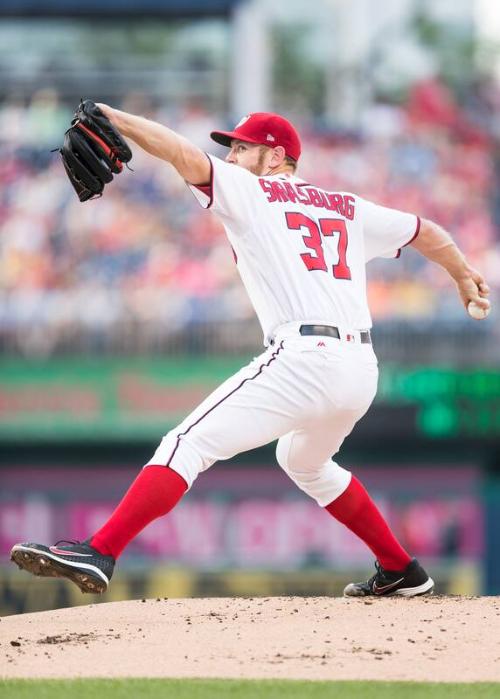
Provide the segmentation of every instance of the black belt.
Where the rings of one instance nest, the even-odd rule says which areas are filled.
[[[340,339],[341,336],[338,328],[334,326],[320,325],[301,325],[298,332],[302,335],[307,335],[328,336]],[[358,331],[361,344],[371,344],[371,336],[369,330]],[[348,334],[346,334],[346,340],[355,339],[355,337]]]

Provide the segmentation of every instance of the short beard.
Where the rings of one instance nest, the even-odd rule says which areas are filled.
[[[266,154],[269,149],[265,146],[259,146],[259,155],[258,160],[255,166],[249,167],[249,171],[258,176],[261,176],[265,174],[263,171],[264,169],[264,162]]]

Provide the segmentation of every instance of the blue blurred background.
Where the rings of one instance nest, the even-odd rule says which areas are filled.
[[[212,129],[232,126],[248,111],[278,110],[297,124],[304,141],[299,175],[328,189],[353,191],[374,201],[434,219],[450,230],[470,261],[492,285],[492,314],[480,324],[467,317],[446,274],[407,247],[397,261],[381,260],[368,264],[369,292],[381,375],[378,400],[344,445],[338,460],[364,479],[405,545],[431,569],[441,593],[500,594],[500,335],[498,305],[500,282],[500,11],[495,0],[350,0],[274,0],[162,1],[86,1],[85,10],[68,1],[0,0],[0,615],[88,602],[63,581],[33,580],[7,563],[10,546],[18,540],[84,539],[100,525],[165,432],[192,409],[212,388],[260,351],[261,334],[234,266],[231,250],[218,223],[201,210],[171,167],[135,149],[131,171],[115,179],[101,200],[80,204],[64,173],[57,149],[81,96],[164,122],[212,153],[224,153],[207,136]],[[171,515],[148,528],[128,550],[106,600],[148,596],[308,594],[339,594],[345,581],[368,573],[373,562],[362,546],[289,482],[275,464],[272,446],[212,467]]]

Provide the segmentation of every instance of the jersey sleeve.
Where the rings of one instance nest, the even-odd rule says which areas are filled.
[[[207,155],[210,161],[211,167],[210,181],[207,185],[199,186],[186,183],[202,207],[207,209],[209,208],[215,213],[226,219],[239,220],[249,220],[252,212],[252,202],[254,202],[258,184],[257,177],[248,171],[233,164],[228,163],[212,155]]]
[[[378,205],[374,203],[360,198],[363,223],[365,250],[365,261],[367,262],[377,257],[396,258],[400,255],[401,249],[413,241],[418,235],[420,228],[420,218],[414,214],[404,212],[394,209]]]

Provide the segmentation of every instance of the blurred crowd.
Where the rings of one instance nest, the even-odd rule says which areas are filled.
[[[105,197],[82,205],[68,182],[57,151],[73,111],[51,90],[41,90],[27,102],[14,96],[0,104],[0,336],[3,351],[42,355],[76,349],[161,350],[168,338],[201,326],[252,323],[253,313],[238,276],[230,248],[218,223],[198,207],[193,197],[171,167],[135,149],[130,172],[125,172],[106,187]],[[415,85],[405,106],[374,104],[363,116],[360,126],[346,133],[318,123],[297,122],[304,140],[299,175],[329,190],[352,191],[374,201],[435,220],[451,231],[471,263],[481,269],[496,290],[500,285],[500,136],[494,132],[500,109],[489,91],[486,98],[479,89],[473,104],[459,107],[446,88],[436,80]],[[368,266],[370,303],[375,323],[470,323],[446,274],[407,247],[397,261],[375,261]],[[224,116],[208,113],[194,102],[177,109],[153,108],[141,95],[129,95],[119,107],[165,122],[213,154],[224,155],[207,137],[211,129],[230,125]]]

